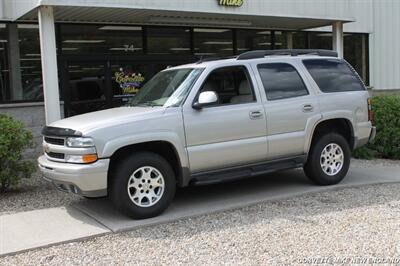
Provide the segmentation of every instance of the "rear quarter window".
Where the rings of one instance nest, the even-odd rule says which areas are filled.
[[[303,63],[319,87],[322,92],[330,93],[331,92],[356,91],[366,90],[362,82],[355,72],[345,61],[337,59],[308,59],[303,61]]]

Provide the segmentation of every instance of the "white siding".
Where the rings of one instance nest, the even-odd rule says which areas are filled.
[[[344,24],[344,32],[363,33],[371,33],[373,30],[373,2],[379,2],[379,0],[352,0],[349,6],[351,15],[354,19],[354,22],[349,22]],[[322,27],[320,28],[311,29],[311,31],[332,31],[332,27]]]
[[[355,22],[344,23],[344,32],[365,33],[369,33],[370,85],[377,89],[400,89],[400,0],[352,0],[350,6]],[[317,28],[312,30],[325,31],[332,31],[332,27]]]
[[[373,32],[370,37],[370,55],[371,59],[370,63],[371,83],[376,89],[400,89],[400,9],[400,1],[394,0],[381,0],[379,1],[374,1],[373,6],[374,27]]]
[[[2,0],[0,0],[0,20],[1,20],[5,19],[4,6],[4,1]]]

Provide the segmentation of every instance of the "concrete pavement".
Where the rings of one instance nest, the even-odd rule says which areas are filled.
[[[46,246],[99,235],[111,232],[106,228],[75,208],[69,206],[67,207],[53,208],[24,212],[8,215],[0,216],[0,255]]]
[[[366,169],[354,168],[350,170],[346,178],[339,185],[321,187],[313,184],[308,180],[301,169],[280,172],[234,182],[200,187],[191,187],[180,190],[172,204],[165,213],[157,217],[143,220],[133,220],[126,217],[117,212],[108,200],[93,201],[89,201],[73,206],[94,218],[100,223],[114,232],[130,230],[138,227],[164,223],[184,218],[232,209],[252,205],[270,200],[277,200],[307,193],[312,193],[346,187],[357,186],[367,184],[395,182],[400,182],[400,168],[388,168],[380,167]]]
[[[192,187],[178,190],[176,198],[170,208],[163,214],[158,217],[144,220],[132,220],[116,212],[110,202],[104,199],[98,200],[89,200],[79,204],[71,206],[25,212],[9,215],[0,216],[0,255],[8,254],[31,249],[76,240],[108,233],[129,230],[140,227],[169,222],[188,217],[198,216],[204,214],[242,207],[270,200],[277,200],[307,193],[311,193],[346,187],[380,183],[400,182],[400,167],[379,167],[357,168],[353,167],[343,182],[337,186],[322,187],[316,186],[309,182],[300,169],[269,174],[254,178],[234,182],[201,187]]]

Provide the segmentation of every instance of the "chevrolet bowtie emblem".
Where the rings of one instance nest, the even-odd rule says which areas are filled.
[[[50,149],[48,145],[46,144],[43,145],[44,152],[49,153],[50,151]]]

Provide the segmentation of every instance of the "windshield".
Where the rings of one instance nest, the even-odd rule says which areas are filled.
[[[162,106],[167,107],[180,105],[187,95],[191,87],[201,73],[203,69],[197,68],[187,68],[185,69],[168,70],[160,72],[144,85],[132,100],[129,105],[136,106]]]

